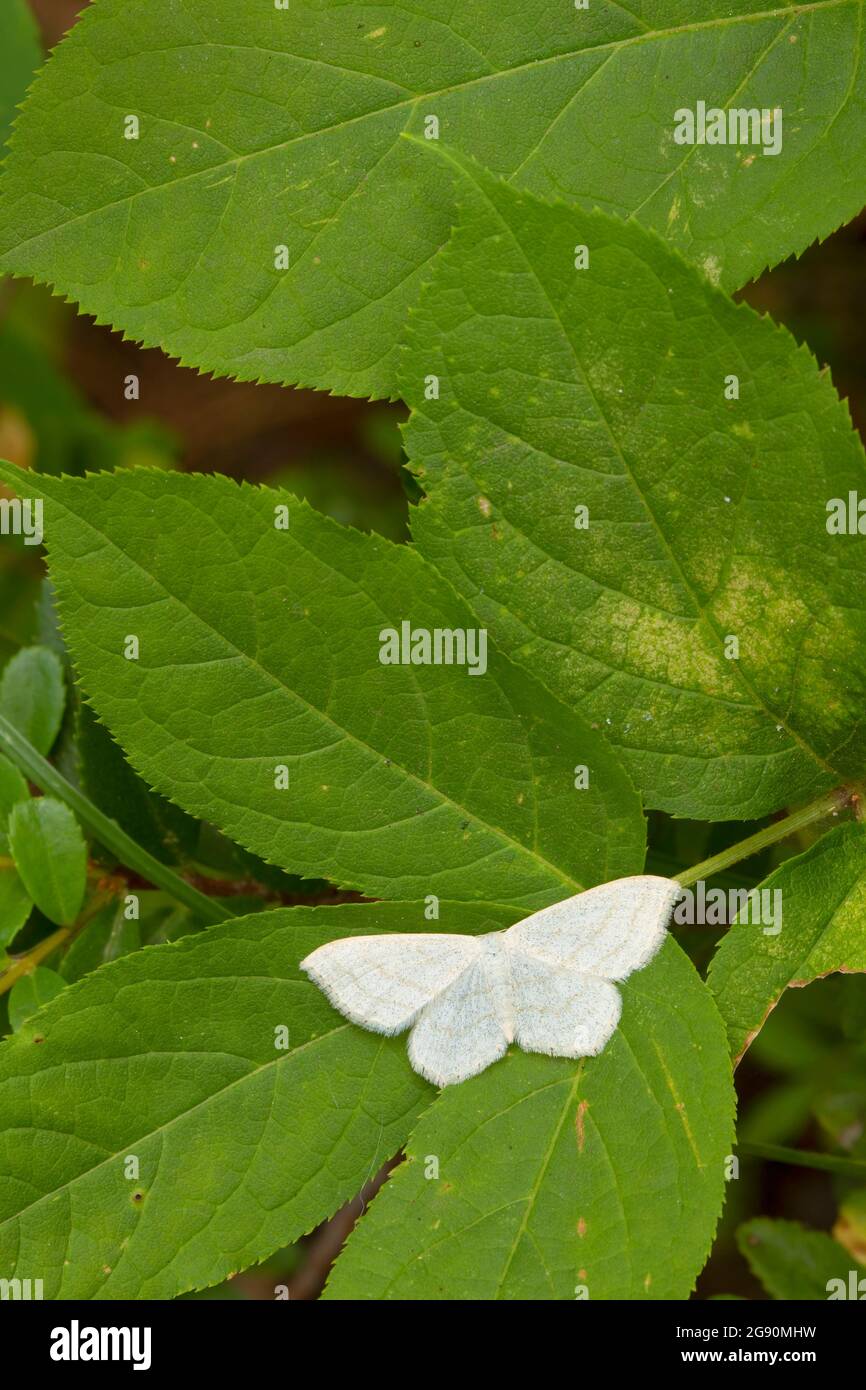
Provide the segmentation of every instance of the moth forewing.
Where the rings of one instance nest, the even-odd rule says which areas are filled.
[[[510,944],[535,955],[553,966],[568,966],[584,973],[610,980],[621,980],[648,963],[664,941],[669,918],[681,888],[675,881],[657,876],[641,875],[617,880],[600,885],[541,910],[508,929],[506,937]]]

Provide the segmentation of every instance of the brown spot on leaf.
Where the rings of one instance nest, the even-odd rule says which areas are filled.
[[[588,1101],[582,1100],[578,1105],[576,1115],[576,1133],[579,1153],[582,1154],[585,1146],[585,1115],[588,1108]]]

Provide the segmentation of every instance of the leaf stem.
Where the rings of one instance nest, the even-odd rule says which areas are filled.
[[[213,901],[143,849],[113,820],[108,817],[50,763],[45,760],[13,724],[0,714],[0,750],[44,793],[55,796],[66,804],[90,830],[102,846],[116,855],[119,861],[186,907],[198,918],[210,925],[222,922],[234,915],[220,903]]]
[[[97,892],[72,926],[62,927],[38,943],[27,952],[13,959],[7,968],[0,973],[0,995],[9,991],[19,979],[30,973],[48,956],[56,949],[71,942],[103,908],[112,901],[114,894],[108,887]]]
[[[63,926],[46,938],[30,951],[14,960],[0,976],[0,995],[10,990],[19,979],[29,974],[49,955],[71,936],[71,929]]]
[[[846,1158],[818,1152],[800,1150],[772,1144],[743,1142],[736,1145],[738,1151],[742,1154],[788,1165],[824,1170],[860,1179],[866,1179],[866,1161]]]
[[[684,887],[689,887],[700,880],[704,880],[740,861],[746,859],[803,828],[832,814],[836,814],[850,804],[855,796],[854,790],[843,786],[761,830],[712,857],[676,875],[676,880]]]

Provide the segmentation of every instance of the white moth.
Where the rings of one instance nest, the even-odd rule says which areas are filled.
[[[541,910],[505,930],[478,936],[421,933],[360,936],[329,942],[309,954],[300,965],[345,1018],[367,1029],[391,1036],[411,1027],[407,1054],[414,1069],[437,1086],[456,1084],[483,1071],[515,1042],[525,1051],[574,1058],[599,1054],[613,1033],[621,1013],[621,997],[614,984],[649,963],[663,942],[670,913],[682,890],[677,882],[656,876],[636,876],[609,882]]]

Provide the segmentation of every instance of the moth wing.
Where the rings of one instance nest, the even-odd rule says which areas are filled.
[[[423,1008],[410,1034],[408,1048],[410,1062],[416,1071],[437,1086],[455,1084],[479,1073],[503,1055],[513,1037],[511,990],[509,978],[486,956],[477,960],[444,991]]]
[[[618,1024],[621,1011],[621,998],[616,986],[607,980],[583,973],[569,966],[552,966],[535,956],[516,951],[510,955],[514,1005],[515,1042],[525,1051],[572,1058],[597,1055],[605,1046]]]
[[[389,1034],[399,1033],[409,1026],[422,1008],[449,986],[479,957],[481,946],[474,937],[451,934],[395,934],[349,937],[327,943],[307,956],[299,965],[314,983],[319,986],[336,1009],[351,1021],[373,1031]]]
[[[509,949],[531,953],[551,965],[567,967],[582,973],[595,975],[607,980],[620,980],[649,962],[665,938],[669,916],[683,889],[675,881],[657,876],[643,875],[621,879],[598,886],[539,911],[508,929],[504,936]]]

